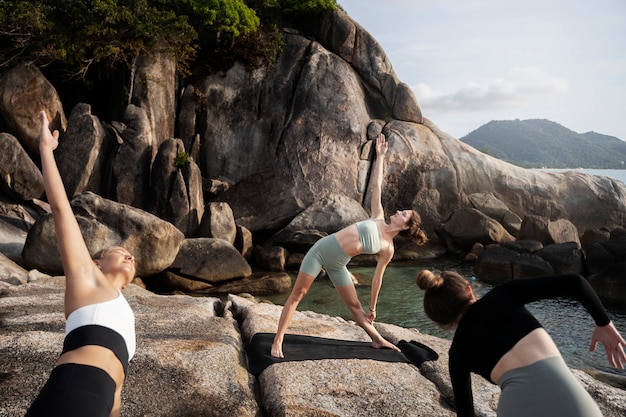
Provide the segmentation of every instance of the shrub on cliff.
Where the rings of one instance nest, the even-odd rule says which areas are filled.
[[[310,0],[306,1],[280,0],[44,0],[37,1],[5,0],[0,3],[0,67],[11,67],[19,63],[30,62],[42,66],[53,62],[65,65],[72,75],[85,78],[90,67],[94,64],[114,66],[118,63],[130,63],[141,50],[165,44],[175,56],[183,73],[187,72],[202,47],[202,57],[215,58],[216,53],[228,62],[239,59],[252,64],[268,59],[273,60],[280,50],[280,29],[284,17],[310,15],[336,8],[336,0]]]

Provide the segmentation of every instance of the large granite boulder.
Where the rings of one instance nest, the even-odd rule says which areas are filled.
[[[50,128],[64,132],[67,126],[67,122],[63,108],[63,105],[55,88],[43,75],[39,69],[33,64],[15,66],[4,73],[0,79],[0,114],[9,131],[19,140],[25,150],[35,158],[39,158],[39,134],[41,125],[37,115],[40,110],[46,110],[50,124]]]
[[[306,252],[319,238],[335,232],[349,225],[370,217],[361,204],[354,200],[338,194],[330,194],[311,204],[308,208],[297,215],[291,222],[272,237],[273,245],[281,246],[293,252]]]
[[[453,253],[464,253],[469,251],[475,243],[479,243],[483,245],[498,244],[514,241],[515,239],[499,222],[477,210],[473,208],[466,208],[455,211],[449,219],[443,224],[435,227],[435,231],[440,238],[444,241],[448,250]]]
[[[111,195],[112,199],[120,203],[143,209],[147,209],[149,205],[150,171],[154,153],[156,153],[153,127],[147,109],[129,103],[124,112],[123,123],[115,123],[116,135],[121,140],[112,158],[111,165],[111,180],[112,185]]]
[[[181,275],[186,276],[214,284],[230,280],[234,278],[240,278],[249,277],[252,273],[251,267],[239,252],[233,245],[222,239],[214,238],[194,238],[190,239],[185,239],[176,257],[171,264],[169,268]]]
[[[522,224],[522,219],[508,208],[505,204],[491,193],[473,193],[468,196],[473,207],[490,217],[499,222],[511,235],[516,236],[518,235]]]
[[[623,224],[626,218],[626,186],[614,180],[577,173],[548,173],[523,169],[486,155],[448,135],[419,112],[399,111],[411,99],[400,92],[402,88],[385,54],[370,35],[341,12],[323,15],[311,38],[291,30],[285,34],[283,52],[273,70],[265,68],[250,72],[237,65],[225,72],[208,76],[188,94],[183,95],[181,105],[190,116],[179,119],[179,131],[188,133],[191,142],[200,131],[199,165],[208,178],[224,178],[235,185],[219,197],[231,205],[237,222],[254,232],[273,232],[282,228],[301,211],[330,193],[338,193],[366,205],[362,149],[370,139],[370,125],[377,122],[390,140],[386,159],[383,206],[389,209],[412,208],[421,213],[428,233],[458,209],[470,206],[470,195],[489,192],[511,210],[511,216],[544,215],[551,219],[568,219],[579,231]],[[282,190],[279,194],[263,190]],[[396,106],[399,97],[405,104]]]
[[[94,254],[101,249],[111,246],[123,246],[135,256],[138,276],[151,275],[166,269],[172,264],[184,239],[184,235],[170,223],[139,209],[102,198],[92,192],[85,192],[70,201],[90,253]],[[52,215],[42,215],[29,230],[22,253],[23,258],[30,268],[36,268],[48,273],[59,275],[63,273],[61,261],[58,251]]]
[[[536,240],[541,242],[545,245],[557,243],[574,242],[580,247],[580,243],[579,232],[575,225],[570,221],[564,218],[553,221],[546,217],[537,215],[529,215],[523,218],[518,238],[528,240]]]

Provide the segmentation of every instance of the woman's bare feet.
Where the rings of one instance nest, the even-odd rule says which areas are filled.
[[[382,348],[386,348],[391,349],[396,351],[400,351],[400,349],[395,345],[384,339],[381,339],[383,340],[377,342],[373,341],[372,343],[372,347],[378,349]]]
[[[284,358],[284,355],[282,349],[282,344],[279,344],[273,343],[271,347],[271,356],[277,358]]]

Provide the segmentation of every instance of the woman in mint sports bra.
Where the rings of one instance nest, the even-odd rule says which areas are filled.
[[[340,297],[349,309],[358,325],[363,328],[372,340],[372,347],[399,350],[396,346],[384,339],[372,325],[376,315],[376,306],[384,272],[394,253],[393,238],[400,234],[409,236],[420,246],[427,241],[426,235],[421,226],[421,218],[414,210],[398,211],[390,217],[388,224],[384,220],[384,213],[381,201],[381,190],[383,178],[383,161],[388,145],[382,132],[376,139],[376,155],[371,176],[371,218],[346,227],[317,241],[304,257],[293,289],[285,304],[280,317],[277,331],[271,349],[271,356],[284,358],[282,347],[284,335],[298,304],[307,292],[323,267],[326,271]],[[351,258],[360,254],[380,254],[372,281],[369,311],[367,315],[363,310],[347,265]]]
[[[53,153],[58,145],[59,131],[50,132],[46,113],[41,111],[40,151],[45,190],[54,220],[56,235],[66,280],[65,298],[66,332],[62,353],[48,380],[28,410],[26,416],[101,417],[120,415],[121,401],[121,391],[128,363],[135,352],[135,322],[133,313],[121,291],[135,276],[135,261],[133,256],[121,247],[113,247],[100,251],[92,259],[73,213],[60,176]]]

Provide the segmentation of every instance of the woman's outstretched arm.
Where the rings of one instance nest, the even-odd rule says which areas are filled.
[[[82,293],[91,289],[95,286],[95,281],[93,271],[95,267],[83,238],[77,221],[71,208],[56,162],[53,152],[57,147],[59,142],[59,134],[57,130],[51,132],[49,128],[49,122],[45,111],[41,111],[38,116],[41,123],[40,140],[39,146],[44,184],[47,199],[50,206],[54,222],[58,246],[66,278],[66,304],[66,315],[74,309],[73,303]]]
[[[388,144],[385,138],[384,134],[380,133],[376,140],[376,157],[372,169],[370,182],[371,184],[371,217],[377,219],[384,219],[384,210],[382,204],[382,188],[383,176],[384,156],[388,148]]]

